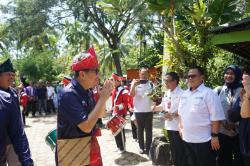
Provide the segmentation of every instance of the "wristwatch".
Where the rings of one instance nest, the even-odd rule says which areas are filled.
[[[220,135],[217,133],[211,133],[211,136],[214,137],[218,137]]]

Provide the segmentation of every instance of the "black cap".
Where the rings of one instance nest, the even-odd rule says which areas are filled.
[[[13,69],[13,65],[10,60],[11,59],[7,59],[6,61],[1,64],[0,65],[0,73],[7,72],[15,72],[14,67]]]

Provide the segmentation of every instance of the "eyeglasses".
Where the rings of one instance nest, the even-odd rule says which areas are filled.
[[[189,76],[188,74],[187,79],[193,79],[197,77],[199,75],[192,74],[190,75]]]

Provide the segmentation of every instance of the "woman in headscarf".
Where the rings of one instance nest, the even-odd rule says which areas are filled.
[[[229,65],[224,71],[224,85],[221,86],[216,88],[215,90],[219,96],[221,103],[223,107],[226,119],[227,120],[223,121],[220,129],[219,137],[219,141],[221,146],[218,155],[218,162],[219,166],[236,166],[243,165],[242,162],[239,143],[239,137],[238,122],[232,121],[232,119],[230,118],[232,114],[235,114],[235,112],[240,106],[238,101],[240,97],[240,93],[242,88],[241,82],[241,78],[242,76],[241,71],[238,67],[234,65]]]

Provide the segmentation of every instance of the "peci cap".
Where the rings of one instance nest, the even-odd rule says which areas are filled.
[[[125,80],[127,79],[123,77],[118,75],[119,74],[114,73],[113,72],[111,76],[114,80],[121,81]]]
[[[60,83],[64,85],[65,86],[67,86],[71,81],[71,77],[67,76],[64,76],[64,77]]]
[[[12,62],[11,63],[10,59],[8,59],[1,64],[0,65],[0,73],[7,72],[15,72],[15,70],[14,70]]]
[[[98,61],[96,55],[95,51],[93,47],[92,47],[90,48],[89,48],[87,53],[81,53],[78,55],[77,55],[73,58],[73,62],[71,66],[71,69],[74,71],[78,71],[86,69],[94,69],[99,67]]]

